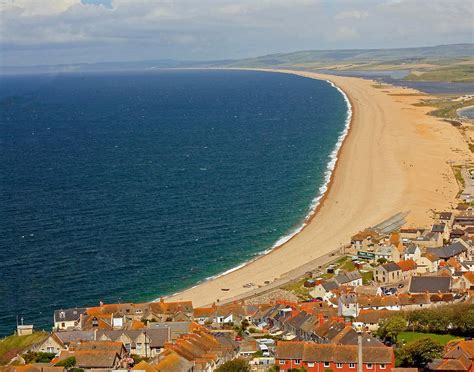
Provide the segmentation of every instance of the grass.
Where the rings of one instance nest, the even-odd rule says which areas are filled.
[[[364,285],[366,285],[370,282],[373,281],[373,271],[369,271],[365,272],[361,272],[362,280]]]
[[[301,279],[295,282],[289,283],[281,288],[283,289],[291,292],[297,296],[302,300],[307,300],[311,298],[311,297],[309,293],[311,289],[312,288],[307,288],[303,285],[307,278],[301,278]]]
[[[406,343],[410,343],[419,339],[428,337],[432,339],[437,341],[443,345],[445,345],[449,342],[455,339],[458,339],[459,337],[447,334],[439,334],[429,333],[413,332],[407,331],[405,332],[401,332],[398,336],[398,340],[400,341],[404,340]]]
[[[419,81],[440,81],[455,82],[470,83],[474,82],[474,64],[459,64],[443,67],[441,67],[421,72],[421,70],[419,74],[410,73],[404,80]]]
[[[465,182],[461,172],[462,168],[460,165],[453,165],[452,167],[454,174],[455,177],[458,183],[461,187],[463,190],[465,186]]]
[[[23,353],[25,349],[37,343],[42,341],[48,337],[48,332],[35,332],[30,335],[22,336],[12,335],[5,338],[0,341],[0,365],[6,364],[14,357],[18,354]]]
[[[416,103],[415,106],[427,106],[437,108],[429,113],[431,115],[446,119],[459,119],[457,112],[459,109],[470,106],[474,106],[474,99],[468,99],[461,101],[455,101],[446,97],[441,99],[436,99],[424,100],[420,103]]]

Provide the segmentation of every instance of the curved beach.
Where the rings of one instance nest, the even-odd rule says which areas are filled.
[[[315,213],[302,231],[280,247],[240,268],[169,297],[170,300],[192,300],[195,307],[213,303],[218,299],[222,302],[278,286],[302,274],[312,265],[322,264],[331,258],[327,255],[350,241],[350,236],[367,227],[372,226],[399,212],[410,212],[407,218],[410,225],[422,226],[432,222],[432,211],[446,209],[455,205],[455,198],[458,188],[448,161],[459,161],[469,156],[467,145],[456,128],[427,114],[431,109],[412,105],[426,96],[414,90],[396,87],[377,86],[375,82],[363,79],[284,70],[266,70],[271,72],[291,73],[310,78],[328,80],[344,91],[349,98],[352,108],[352,120],[349,132],[338,154],[338,160],[328,189]],[[257,285],[250,290],[243,286],[250,282]]]

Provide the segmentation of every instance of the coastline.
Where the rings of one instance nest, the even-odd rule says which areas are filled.
[[[301,225],[287,234],[282,236],[271,246],[263,251],[256,253],[254,258],[241,263],[225,271],[197,282],[196,284],[182,291],[177,292],[167,296],[163,296],[163,298],[168,298],[179,295],[184,291],[191,290],[208,281],[212,281],[236,271],[258,260],[262,257],[283,246],[300,233],[312,220],[316,215],[320,207],[324,202],[326,196],[331,186],[334,172],[337,166],[338,158],[343,145],[350,131],[352,120],[352,105],[349,98],[343,90],[329,80],[325,79],[319,79],[324,81],[340,92],[347,106],[346,111],[346,116],[343,129],[338,135],[336,143],[333,150],[328,157],[328,160],[324,174],[324,183],[319,187],[317,196],[312,199],[309,208],[309,212],[305,217]],[[160,301],[159,297],[153,301]],[[274,72],[272,71],[260,70],[266,72]]]
[[[335,148],[329,157],[324,184],[320,186],[318,195],[312,200],[312,208],[301,226],[291,233],[282,237],[270,248],[262,252],[255,258],[217,275],[206,279],[189,288],[164,298],[172,300],[192,299],[196,306],[207,305],[215,301],[224,302],[237,297],[248,296],[274,288],[292,280],[297,275],[302,275],[301,269],[307,266],[303,263],[298,265],[295,261],[275,261],[276,256],[289,256],[281,253],[296,240],[307,240],[302,238],[309,226],[314,227],[319,219],[319,214],[333,190],[335,180],[339,180],[347,170],[340,170],[339,164],[341,158],[346,150],[346,143],[353,137],[352,133],[360,124],[356,118],[360,114],[361,108],[355,109],[354,100],[360,105],[360,97],[353,93],[347,92],[350,83],[355,81],[373,85],[373,81],[359,78],[343,77],[288,70],[247,69],[268,72],[287,73],[326,81],[341,93],[347,105],[347,113],[346,124],[339,136]],[[251,290],[246,289],[242,290],[242,285],[251,281],[258,281],[258,278],[248,274],[255,273],[261,273],[261,267],[265,264],[272,261],[276,264],[273,268],[282,267],[275,275],[280,275],[264,282]],[[327,260],[331,252],[337,251],[342,244],[349,242],[340,237],[339,247],[337,244],[320,251],[316,256],[312,255],[307,256],[309,262]],[[360,230],[373,225],[382,219],[400,211],[400,209],[392,209],[384,213],[378,213],[379,219],[369,219],[372,223],[364,225],[359,224],[359,228],[345,234],[346,238]],[[392,87],[391,90],[402,90],[410,96],[417,94],[421,96],[425,94],[405,88]],[[221,292],[220,288],[230,287],[226,293]],[[374,92],[381,93],[380,89],[372,88]],[[409,222],[421,221],[418,217]],[[411,209],[408,202],[405,209]],[[299,250],[303,251],[308,251],[307,247]],[[336,173],[343,173],[337,177]],[[457,143],[458,147],[462,143]]]

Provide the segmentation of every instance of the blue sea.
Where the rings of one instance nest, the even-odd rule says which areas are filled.
[[[54,309],[78,306],[95,306],[99,303],[147,301],[182,290],[252,259],[301,227],[327,177],[328,161],[345,126],[347,105],[342,94],[327,82],[285,74],[248,71],[197,71],[40,75],[0,77],[0,335],[14,331],[17,314],[36,328],[50,329]]]

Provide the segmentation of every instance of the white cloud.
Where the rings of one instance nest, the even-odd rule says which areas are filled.
[[[473,9],[469,1],[459,0],[235,0],[113,0],[110,9],[104,6],[86,5],[79,0],[0,0],[2,16],[0,24],[0,41],[3,63],[50,63],[83,60],[94,61],[116,59],[120,60],[158,58],[207,59],[234,58],[305,49],[321,49],[410,46],[472,41]]]

